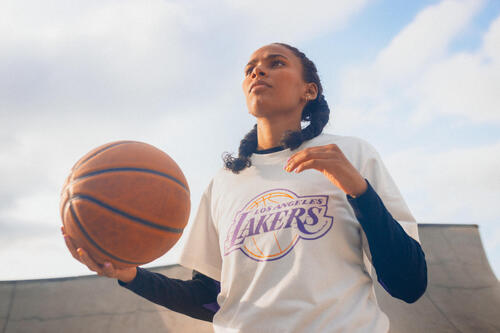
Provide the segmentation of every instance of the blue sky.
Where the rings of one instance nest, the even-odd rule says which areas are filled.
[[[183,169],[191,186],[193,215],[202,192],[212,176],[221,166],[222,151],[236,151],[238,142],[255,122],[247,112],[240,86],[245,62],[257,47],[280,40],[298,46],[316,63],[333,113],[325,132],[363,137],[377,148],[417,220],[422,223],[477,223],[493,270],[500,276],[500,228],[498,224],[500,191],[500,60],[500,2],[492,0],[422,1],[417,2],[350,0],[329,2],[316,0],[302,1],[134,1],[6,1],[0,2],[0,237],[0,280],[39,278],[87,274],[88,270],[69,256],[59,232],[58,204],[60,188],[73,163],[87,151],[106,142],[123,139],[141,140],[153,144],[169,153]],[[166,255],[149,266],[175,262],[182,240]]]

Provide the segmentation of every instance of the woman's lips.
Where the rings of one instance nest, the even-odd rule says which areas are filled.
[[[255,82],[250,86],[249,92],[251,92],[256,89],[262,89],[264,87],[271,87],[268,83],[261,80],[259,80]]]
[[[254,92],[261,90],[265,88],[268,88],[269,86],[261,84],[259,85],[257,85],[253,87],[251,91]]]

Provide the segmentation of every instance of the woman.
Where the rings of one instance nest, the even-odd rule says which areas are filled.
[[[388,332],[389,320],[376,304],[368,260],[373,264],[380,283],[391,295],[410,303],[416,301],[424,292],[428,283],[425,256],[419,244],[416,223],[375,149],[365,141],[352,137],[321,134],[329,118],[329,110],[315,66],[302,52],[286,44],[273,43],[255,51],[246,67],[243,87],[249,112],[256,118],[257,123],[241,142],[238,157],[224,155],[225,167],[217,173],[204,193],[180,259],[182,265],[193,269],[193,279],[188,281],[175,280],[141,268],[115,269],[108,263],[102,266],[96,264],[83,249],[76,250],[67,235],[66,242],[74,257],[99,274],[118,279],[119,284],[156,303],[196,318],[213,321],[215,332]],[[407,222],[408,235],[398,222]]]

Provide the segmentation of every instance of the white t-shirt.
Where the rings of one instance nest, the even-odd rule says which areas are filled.
[[[409,235],[418,241],[417,225],[395,184],[388,173],[375,149],[369,143],[354,137],[323,134],[308,141],[293,151],[289,149],[267,154],[252,154],[252,166],[236,174],[224,169],[219,170],[204,193],[180,258],[180,264],[198,271],[221,282],[221,291],[217,299],[220,308],[213,318],[214,332],[260,332],[387,332],[389,328],[388,317],[380,310],[375,297],[368,258],[371,258],[364,233],[344,193],[317,170],[306,170],[298,174],[285,172],[284,167],[289,157],[303,148],[336,143],[349,160],[370,183],[394,218],[400,223]]]

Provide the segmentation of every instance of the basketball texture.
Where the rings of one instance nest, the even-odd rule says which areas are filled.
[[[179,239],[188,220],[190,211],[190,194],[188,184],[181,170],[172,158],[160,150],[146,143],[131,141],[118,141],[103,145],[89,152],[74,165],[62,189],[60,207],[60,212],[66,233],[72,238],[76,246],[86,249],[94,260],[99,263],[110,261],[116,267],[122,268],[136,266],[150,262],[166,253]]]

